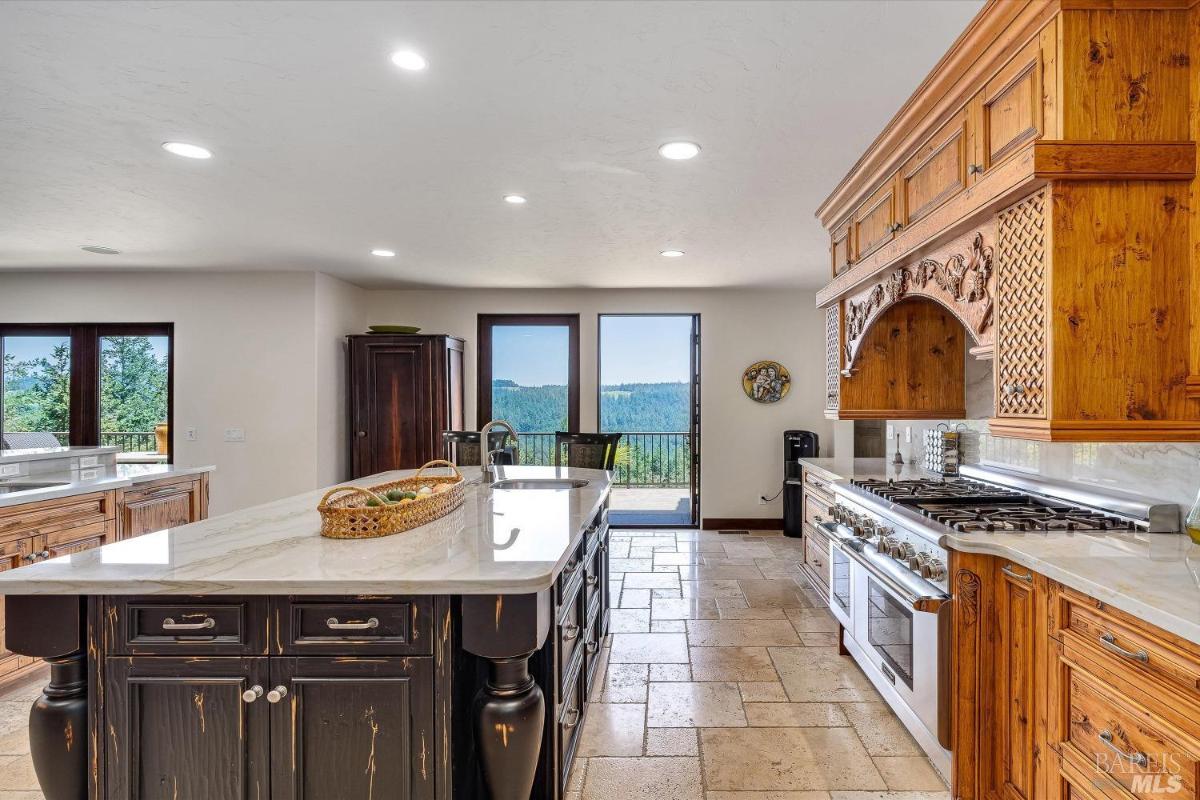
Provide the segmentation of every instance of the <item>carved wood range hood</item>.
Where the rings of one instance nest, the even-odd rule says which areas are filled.
[[[1131,441],[1200,440],[1200,205],[1195,142],[1200,133],[1200,0],[991,0],[816,213],[831,235],[831,280],[816,296],[826,315],[826,414],[834,419],[964,417],[964,355],[991,360],[995,390],[992,435],[1048,440]]]

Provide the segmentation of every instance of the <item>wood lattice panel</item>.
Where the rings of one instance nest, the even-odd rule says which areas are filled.
[[[834,304],[826,309],[825,315],[826,329],[825,333],[826,357],[826,382],[827,396],[826,409],[837,409],[839,405],[840,371],[840,345],[839,304]]]
[[[1047,348],[1046,312],[1046,191],[1042,190],[1000,213],[998,217],[997,276],[996,387],[996,412],[1000,417],[1046,417],[1046,370]]]

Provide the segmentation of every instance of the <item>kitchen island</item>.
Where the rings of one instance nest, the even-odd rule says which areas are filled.
[[[9,648],[50,662],[51,682],[31,715],[31,751],[46,798],[430,798],[556,798],[562,795],[608,623],[607,472],[566,468],[500,467],[496,486],[469,485],[463,506],[439,521],[393,536],[368,541],[321,538],[317,491],[42,563],[0,577],[0,593],[7,596]],[[410,473],[386,473],[355,481],[359,485],[385,483]],[[547,488],[546,480],[577,482],[575,488]],[[515,477],[523,488],[497,488]]]

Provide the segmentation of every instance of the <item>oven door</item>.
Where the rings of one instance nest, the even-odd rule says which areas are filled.
[[[845,630],[853,630],[854,625],[852,601],[853,595],[852,579],[853,571],[853,560],[838,541],[834,540],[830,542],[830,554],[831,576],[829,587],[829,608]]]
[[[942,663],[949,655],[949,598],[869,546],[862,552],[848,553],[854,561],[852,595],[857,599],[854,609],[853,638],[871,662],[867,666],[891,686],[900,700],[943,745],[947,747],[949,705],[945,684],[949,676]]]

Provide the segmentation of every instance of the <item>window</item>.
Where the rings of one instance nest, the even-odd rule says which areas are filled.
[[[171,460],[172,324],[75,324],[57,326],[35,325],[0,325],[0,352],[3,368],[0,396],[0,448],[13,449],[62,445],[118,447],[119,462],[166,462]]]
[[[479,315],[479,371],[477,424],[481,426],[491,419],[505,419],[520,433],[521,463],[526,464],[552,464],[555,431],[578,431],[579,407],[578,315]]]

